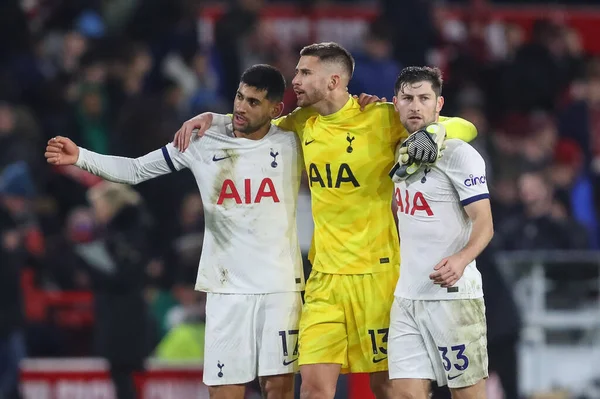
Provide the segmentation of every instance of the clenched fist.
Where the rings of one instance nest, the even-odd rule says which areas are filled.
[[[50,139],[47,144],[45,155],[48,163],[59,166],[68,165],[72,165],[76,163],[79,157],[79,147],[71,140],[65,137],[57,136],[57,137]]]

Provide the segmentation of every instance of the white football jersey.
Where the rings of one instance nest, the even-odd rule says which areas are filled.
[[[462,207],[479,200],[490,198],[486,180],[485,162],[479,153],[468,143],[455,139],[446,140],[446,147],[441,158],[429,168],[420,170],[399,183],[395,183],[395,200],[398,207],[398,223],[401,246],[401,260],[400,277],[394,294],[398,297],[416,300],[438,300],[479,298],[483,296],[481,276],[474,261],[465,268],[463,276],[452,288],[441,288],[428,278],[435,266],[444,258],[452,255],[463,249],[469,240],[473,224]]]
[[[161,175],[187,168],[191,170],[196,179],[203,202],[205,217],[205,233],[196,284],[196,290],[218,293],[258,294],[300,291],[304,289],[302,261],[298,240],[296,219],[298,194],[303,164],[298,137],[273,125],[262,140],[253,140],[234,137],[230,124],[210,127],[203,138],[194,137],[188,149],[183,154],[171,144],[134,160],[135,164],[123,164],[124,158],[103,156],[82,149],[77,165],[112,181],[133,184]]]

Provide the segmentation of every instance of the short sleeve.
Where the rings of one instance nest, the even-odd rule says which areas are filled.
[[[449,148],[444,152],[449,152],[445,171],[459,195],[462,206],[484,199],[489,198],[489,192],[487,184],[486,168],[484,159],[473,147],[463,142],[456,144],[457,143],[446,144],[454,148]]]
[[[317,112],[313,109],[309,107],[301,108],[299,107],[290,113],[277,119],[273,120],[273,124],[274,124],[283,130],[295,132],[301,139],[303,138],[304,128],[307,120],[313,116],[317,115]]]

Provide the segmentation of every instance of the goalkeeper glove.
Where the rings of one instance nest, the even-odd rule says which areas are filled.
[[[399,159],[392,169],[389,174],[394,182],[398,182],[405,179],[416,172],[424,164],[434,164],[440,156],[444,148],[443,142],[446,136],[446,131],[443,125],[436,123],[432,123],[426,127],[415,132],[408,137],[402,144],[399,150]]]

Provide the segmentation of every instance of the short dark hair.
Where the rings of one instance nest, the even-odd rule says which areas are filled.
[[[278,102],[282,102],[286,86],[286,82],[282,73],[276,68],[270,65],[264,64],[256,64],[245,70],[241,77],[240,82],[262,91],[266,91],[266,97],[269,101]]]
[[[300,52],[300,56],[313,56],[319,58],[320,61],[339,63],[344,69],[350,78],[352,77],[355,65],[354,59],[348,50],[336,43],[332,42],[325,42],[323,43],[317,43],[306,46]]]
[[[437,96],[441,96],[443,83],[441,70],[436,67],[430,67],[424,66],[420,67],[414,66],[410,67],[407,67],[402,70],[397,78],[395,85],[395,92],[396,96],[407,84],[413,84],[419,82],[426,81],[431,83],[433,90]]]

